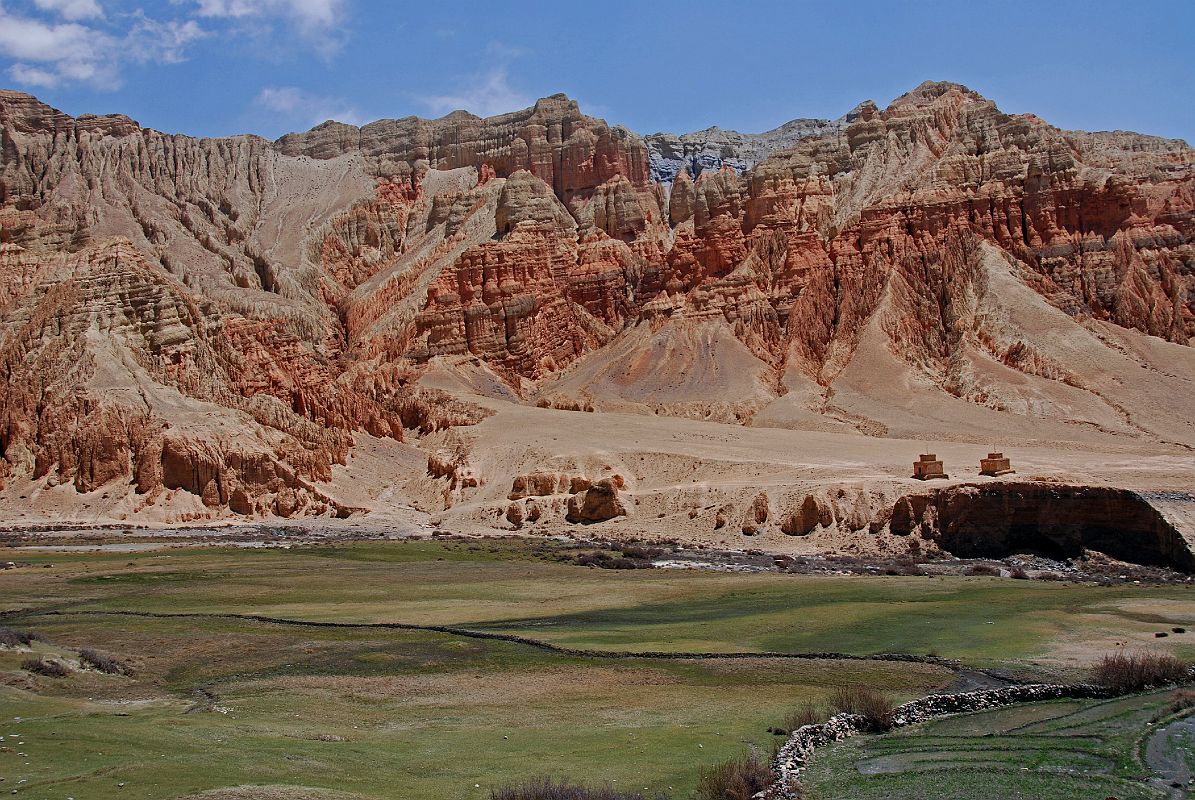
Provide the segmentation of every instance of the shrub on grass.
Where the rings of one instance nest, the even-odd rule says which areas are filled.
[[[699,775],[696,797],[700,800],[748,800],[771,784],[774,776],[769,766],[752,753],[740,758],[733,758],[710,767],[702,768]]]
[[[0,646],[10,647],[29,646],[33,641],[37,641],[43,639],[40,635],[31,631],[23,631],[5,626],[0,626]]]
[[[557,782],[549,778],[534,778],[515,784],[492,790],[490,794],[491,800],[646,800],[645,796],[638,792],[628,792],[618,791],[608,787],[593,788],[575,785],[564,782]]]
[[[646,547],[637,545],[625,545],[621,547],[622,555],[627,558],[645,560],[654,560],[663,554],[663,550],[659,548]]]
[[[1028,573],[1021,567],[1017,566],[1010,570],[1010,577],[1014,579],[1025,580],[1029,578]]]
[[[599,551],[592,551],[594,552],[584,553],[576,556],[575,561],[579,566],[603,566],[605,562],[609,561],[612,557],[607,553]]]
[[[868,687],[858,686],[844,686],[838,688],[831,697],[831,705],[840,712],[859,715],[865,718],[868,728],[874,731],[882,731],[891,729],[893,722],[894,703],[887,695]]]
[[[918,564],[910,559],[902,559],[887,567],[883,571],[883,575],[894,576],[920,576],[926,574]]]
[[[589,552],[576,556],[575,563],[581,566],[594,566],[605,569],[632,569],[651,568],[653,564],[649,561],[621,556],[614,556],[608,553],[600,551]]]
[[[1160,653],[1130,653],[1118,652],[1106,655],[1092,669],[1092,682],[1122,692],[1132,692],[1152,687],[1179,683],[1187,679],[1189,665],[1171,655]]]
[[[807,701],[800,706],[790,711],[786,716],[782,725],[779,729],[774,729],[774,733],[789,734],[806,725],[816,724],[824,721],[825,715],[820,708],[810,701]]]
[[[1195,692],[1188,690],[1178,690],[1170,698],[1169,710],[1171,714],[1177,713],[1190,708],[1195,707]]]
[[[67,677],[70,673],[69,667],[57,661],[43,658],[31,658],[23,661],[21,667],[25,670],[29,672],[47,677],[60,678]]]
[[[987,564],[977,564],[970,567],[967,571],[967,575],[980,576],[998,576],[1001,571],[997,568]]]
[[[1179,689],[1170,696],[1168,704],[1163,708],[1161,708],[1152,716],[1151,723],[1157,723],[1170,716],[1179,714],[1195,706],[1195,692],[1185,689]]]
[[[80,660],[84,665],[106,674],[121,674],[125,672],[125,667],[122,663],[111,657],[89,648],[85,648],[79,652]]]

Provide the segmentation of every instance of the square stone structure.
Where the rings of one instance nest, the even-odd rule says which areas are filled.
[[[1011,466],[1010,459],[1004,457],[1002,453],[994,452],[988,454],[987,457],[980,460],[980,474],[988,476],[998,476],[1015,473]]]
[[[913,478],[924,480],[941,478],[944,479],[949,477],[944,471],[943,461],[937,459],[936,454],[921,454],[919,460],[913,464]]]

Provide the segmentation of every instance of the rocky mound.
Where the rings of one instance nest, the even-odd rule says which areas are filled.
[[[836,120],[816,119],[794,119],[773,130],[757,134],[746,134],[714,127],[681,135],[666,133],[656,133],[644,138],[648,149],[652,180],[660,183],[671,184],[682,170],[690,176],[699,176],[702,171],[719,171],[726,166],[741,174],[775,153],[794,147],[801,139],[841,133],[858,115],[857,109]]]

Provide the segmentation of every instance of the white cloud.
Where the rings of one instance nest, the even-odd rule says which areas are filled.
[[[185,49],[193,42],[205,36],[206,32],[193,20],[181,21],[177,20],[157,21],[141,15],[126,37],[126,53],[129,58],[140,63],[150,62],[171,64],[180,63],[185,60]]]
[[[94,25],[77,22],[56,22],[32,16],[22,16],[9,12],[0,4],[0,58],[12,60],[7,69],[8,76],[19,85],[44,88],[73,83],[85,83],[102,90],[113,90],[121,86],[120,69],[126,63],[177,63],[185,60],[186,47],[206,34],[194,20],[154,20],[139,11],[123,18],[126,29],[120,30],[111,25]],[[67,17],[103,12],[94,0],[34,0],[38,9]]]
[[[280,18],[290,23],[323,55],[330,56],[342,46],[346,37],[344,22],[347,0],[195,0],[198,17],[236,19],[245,24],[258,26],[255,33],[270,35],[270,24],[273,19]]]
[[[36,67],[21,63],[16,63],[9,67],[8,74],[17,84],[47,88],[52,88],[62,82],[58,74]]]
[[[102,32],[77,23],[47,23],[40,20],[13,15],[0,6],[0,56],[14,60],[7,72],[17,82],[42,87],[50,87],[65,82],[89,82],[100,88],[114,88],[119,84],[112,56],[112,39]]]
[[[35,6],[41,10],[55,13],[67,20],[75,21],[87,19],[103,18],[103,11],[97,0],[33,0]]]
[[[62,24],[47,24],[37,20],[18,17],[8,13],[0,6],[0,54],[13,58],[45,62],[61,60],[64,53],[73,52],[78,57],[88,58],[94,51],[94,31],[84,26],[72,23]]]
[[[197,0],[199,16],[240,18],[269,15],[281,15],[290,17],[302,25],[331,25],[338,22],[344,9],[344,0]]]
[[[509,86],[507,71],[506,67],[498,67],[477,75],[457,92],[453,94],[422,96],[416,98],[434,114],[445,114],[458,109],[463,109],[480,116],[490,116],[524,108],[531,105],[533,101],[529,96]]]
[[[303,126],[310,127],[329,120],[334,120],[354,125],[362,125],[366,121],[356,109],[340,98],[318,95],[293,86],[263,88],[254,101],[256,107],[271,112],[281,125]]]
[[[213,27],[229,33],[245,33],[269,40],[279,25],[287,25],[319,53],[330,56],[346,41],[344,24],[348,0],[171,0],[158,6],[158,15],[151,17],[141,10],[105,16],[104,5],[114,5],[106,0],[31,0],[13,12],[0,0],[0,66],[17,85],[42,88],[81,82],[104,91],[120,87],[122,67],[129,64],[174,64],[184,61],[192,44],[210,33],[200,23],[207,18]],[[326,97],[313,104],[346,116],[351,109]],[[294,36],[277,37],[293,43]]]

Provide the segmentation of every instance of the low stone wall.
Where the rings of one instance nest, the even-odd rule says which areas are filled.
[[[1027,684],[949,695],[932,695],[909,702],[895,709],[893,720],[894,728],[918,723],[946,714],[971,712],[1023,702],[1033,702],[1061,698],[1106,698],[1115,696],[1116,692],[1106,687],[1089,684]]]
[[[1012,704],[1063,698],[1104,698],[1116,696],[1117,692],[1106,687],[1088,684],[1026,684],[947,695],[932,695],[909,702],[896,708],[893,715],[893,727],[901,727],[919,723],[948,714],[973,712]],[[793,731],[788,740],[779,750],[773,763],[776,779],[772,786],[757,796],[766,800],[794,800],[799,796],[796,791],[801,771],[806,767],[817,749],[868,730],[867,718],[852,714],[837,714],[824,723],[803,726]]]

